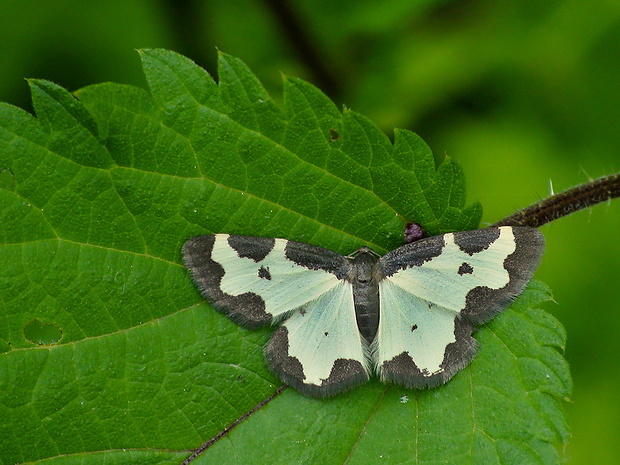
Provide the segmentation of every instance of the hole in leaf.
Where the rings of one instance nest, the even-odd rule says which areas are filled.
[[[12,170],[8,168],[3,168],[5,169],[0,169],[0,188],[9,190],[13,190],[15,187],[15,179]]]
[[[62,336],[62,330],[53,324],[45,324],[36,319],[24,326],[24,334],[27,339],[35,344],[44,345],[54,344],[58,342]]]
[[[330,141],[336,141],[340,139],[340,135],[338,131],[335,129],[331,129],[329,130],[330,136]]]

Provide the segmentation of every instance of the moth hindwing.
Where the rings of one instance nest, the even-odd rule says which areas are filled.
[[[281,322],[265,348],[265,355],[271,369],[285,382],[306,396],[323,397],[333,395],[363,383],[375,372],[383,381],[411,388],[425,388],[443,384],[471,361],[477,351],[477,342],[472,338],[473,327],[494,317],[522,292],[538,265],[544,250],[544,237],[534,228],[501,227],[451,233],[423,238],[400,247],[381,257],[365,246],[347,257],[317,246],[280,239],[218,234],[193,237],[183,247],[184,262],[201,293],[214,307],[244,327],[260,327]]]

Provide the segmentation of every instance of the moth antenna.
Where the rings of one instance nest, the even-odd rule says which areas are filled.
[[[345,257],[348,259],[353,259],[358,255],[361,253],[368,253],[377,257],[378,257],[382,256],[369,247],[363,246],[358,249]]]

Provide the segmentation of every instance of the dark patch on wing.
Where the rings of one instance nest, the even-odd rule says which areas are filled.
[[[304,383],[305,377],[302,364],[297,358],[289,355],[288,331],[285,326],[280,326],[272,335],[270,340],[265,348],[265,355],[271,370],[281,378],[284,382],[297,390],[304,395],[317,398],[322,398],[331,396],[352,388],[367,381],[368,375],[363,366],[359,361],[348,359],[337,359],[334,363],[328,378],[322,381],[321,385],[310,384]]]
[[[230,235],[228,238],[228,245],[236,251],[238,256],[244,258],[249,258],[257,262],[262,261],[272,250],[275,244],[275,238],[266,238],[237,235]]]
[[[460,266],[458,270],[458,274],[461,275],[468,274],[472,274],[473,272],[473,267],[469,264],[465,262],[463,262]]]
[[[477,341],[470,336],[474,327],[465,321],[457,319],[455,323],[455,335],[456,341],[447,345],[445,349],[443,361],[438,372],[430,373],[423,367],[418,366],[406,350],[392,359],[383,363],[380,368],[380,375],[382,380],[409,388],[416,388],[421,389],[434,387],[446,383],[460,370],[468,364],[474,358],[477,348]]]
[[[380,368],[380,376],[382,381],[396,384],[410,388],[419,388],[428,387],[426,380],[428,379],[418,367],[413,360],[407,351],[404,351],[388,361],[384,361]]]
[[[357,360],[340,358],[335,361],[328,378],[323,380],[319,391],[316,395],[310,394],[300,390],[302,393],[316,397],[327,397],[350,389],[367,381],[369,377],[362,363]],[[310,387],[314,390],[314,385],[304,385]]]
[[[505,286],[499,289],[492,289],[482,286],[472,289],[467,295],[465,308],[461,311],[461,315],[474,324],[479,324],[489,320],[511,303],[523,290],[531,278],[541,259],[544,249],[544,237],[537,229],[525,227],[512,227],[516,243],[516,250],[504,260],[504,268],[508,271],[509,281]]]
[[[470,256],[485,250],[499,237],[500,233],[499,228],[487,228],[470,231],[454,232],[454,242],[462,251],[470,255]]]
[[[478,342],[471,336],[474,329],[472,325],[459,317],[455,318],[455,330],[454,328],[455,341],[447,345],[444,354],[444,359],[440,367],[443,371],[441,374],[442,380],[439,384],[443,384],[452,378],[456,373],[469,364],[477,352]]]
[[[280,377],[285,383],[295,387],[305,379],[305,375],[301,364],[297,358],[288,355],[289,348],[288,339],[288,331],[285,326],[281,326],[272,333],[271,337],[264,350],[265,356],[272,371]]]
[[[219,263],[211,259],[215,238],[214,234],[190,238],[183,246],[183,258],[185,266],[189,269],[193,280],[203,296],[219,311],[225,314],[238,324],[247,327],[259,327],[269,325],[273,316],[265,311],[265,302],[258,294],[248,292],[234,297],[221,291],[221,280],[224,275],[224,269]]]
[[[382,274],[381,278],[389,277],[401,270],[421,265],[439,255],[440,255],[445,245],[444,237],[440,235],[424,238],[396,249],[381,257],[379,263]]]
[[[268,267],[261,266],[258,271],[258,277],[262,279],[271,280],[272,278],[271,274]]]
[[[302,267],[313,270],[322,270],[333,274],[339,279],[347,279],[351,266],[350,262],[344,257],[334,252],[324,248],[304,243],[288,241],[285,248],[285,255],[287,259]]]

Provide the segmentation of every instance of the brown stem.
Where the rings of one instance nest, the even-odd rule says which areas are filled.
[[[620,172],[616,174],[602,177],[551,196],[519,211],[497,222],[491,226],[521,226],[538,227],[557,219],[580,210],[620,196]]]

